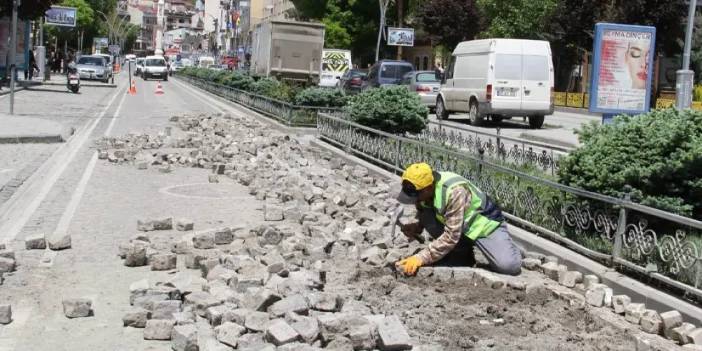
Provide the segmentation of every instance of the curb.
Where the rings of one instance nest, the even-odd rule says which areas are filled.
[[[65,141],[62,135],[58,134],[59,135],[40,135],[16,136],[0,136],[0,144],[9,144],[32,143],[60,143]]]
[[[577,108],[560,106],[556,106],[554,109],[559,112],[573,113],[576,114],[586,115],[594,117],[601,117],[601,114],[596,113],[592,113],[587,109],[581,108]]]
[[[564,141],[545,137],[528,134],[522,133],[518,136],[524,139],[538,142],[547,144],[551,144],[568,149],[571,151],[578,148],[578,146]]]
[[[101,84],[85,83],[81,83],[80,86],[83,87],[97,87],[112,88],[116,88],[118,84]],[[41,84],[47,86],[67,86],[65,85],[67,84],[63,83],[45,82]]]
[[[4,88],[1,92],[0,90],[0,96],[9,95],[11,91],[10,90],[9,88],[5,89]],[[15,89],[15,93],[16,93],[25,89],[27,88],[25,87],[16,87]]]

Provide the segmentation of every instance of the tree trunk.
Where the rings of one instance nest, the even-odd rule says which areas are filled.
[[[403,27],[404,20],[403,1],[404,0],[397,0],[397,5],[398,23],[398,27]],[[401,46],[397,46],[397,60],[402,60],[402,55],[403,47]]]

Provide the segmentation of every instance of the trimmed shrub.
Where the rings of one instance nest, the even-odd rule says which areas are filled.
[[[343,107],[346,103],[346,97],[340,89],[334,89],[315,87],[310,87],[297,94],[295,98],[295,104],[301,106],[330,107]]]
[[[227,85],[236,89],[247,91],[251,89],[252,84],[254,83],[254,79],[248,74],[236,71],[231,73],[223,80],[223,84]]]
[[[295,95],[295,91],[294,88],[277,80],[274,78],[263,78],[251,84],[251,89],[250,91],[256,94],[263,95],[275,99],[288,102],[292,101]]]
[[[672,109],[664,109],[633,117],[627,116],[616,117],[613,123],[608,125],[587,125],[578,133],[582,146],[572,152],[564,159],[559,171],[560,181],[565,184],[617,197],[622,196],[626,185],[633,187],[632,200],[646,205],[697,219],[702,219],[702,148],[702,112],[690,110],[680,111]]]
[[[347,115],[355,122],[372,128],[395,134],[418,133],[424,129],[427,121],[428,109],[421,102],[419,97],[402,86],[394,86],[372,89],[368,90],[350,98],[346,108]]]

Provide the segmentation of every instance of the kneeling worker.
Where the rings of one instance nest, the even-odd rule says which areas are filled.
[[[435,239],[427,247],[417,254],[397,262],[396,265],[408,275],[414,275],[419,267],[435,263],[451,253],[452,257],[461,259],[466,263],[474,263],[473,245],[477,246],[488,260],[491,269],[497,273],[513,275],[519,274],[521,270],[521,253],[511,239],[499,207],[471,182],[457,174],[449,172],[434,172],[427,163],[417,163],[409,166],[402,175],[402,190],[397,199],[405,204],[415,204],[418,212],[417,217],[419,222],[402,225],[402,232],[410,238],[415,238],[425,230]]]

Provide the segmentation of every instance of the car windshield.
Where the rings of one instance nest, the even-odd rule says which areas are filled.
[[[429,73],[430,72],[427,72],[423,73],[418,73],[416,77],[416,81],[422,83],[438,83],[439,81],[436,76],[437,75],[433,72]]]
[[[148,66],[152,66],[163,67],[166,65],[164,60],[160,59],[147,59],[145,65]]]
[[[366,75],[366,73],[362,71],[350,71],[349,76],[353,78],[358,77],[362,77]]]
[[[413,69],[410,65],[384,64],[381,69],[381,78],[390,78],[399,79],[409,72],[413,70]]]
[[[84,65],[99,66],[103,66],[104,64],[104,58],[100,57],[83,56],[78,59],[78,64]]]

